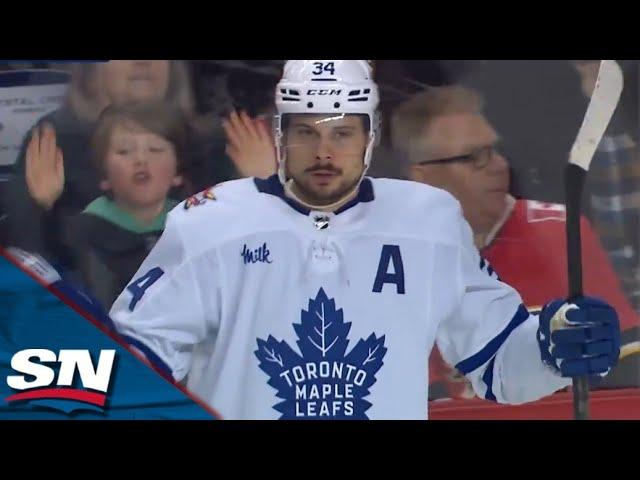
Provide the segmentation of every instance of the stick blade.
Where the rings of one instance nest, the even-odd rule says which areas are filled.
[[[569,163],[575,164],[588,172],[591,161],[617,106],[623,87],[623,76],[620,68],[615,60],[602,60],[600,66],[596,84],[582,124],[570,153]]]

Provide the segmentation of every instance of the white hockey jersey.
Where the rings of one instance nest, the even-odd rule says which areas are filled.
[[[154,361],[163,363],[178,381],[187,378],[187,388],[227,419],[327,418],[376,419],[426,419],[428,415],[428,356],[436,341],[445,360],[468,376],[478,396],[500,402],[519,403],[535,400],[570,384],[542,365],[536,337],[538,318],[529,315],[516,291],[499,280],[488,264],[480,258],[458,202],[447,192],[414,182],[365,178],[356,199],[332,214],[306,210],[286,197],[276,176],[266,179],[245,179],[223,183],[183,202],[169,214],[165,232],[132,281],[113,306],[111,316],[121,334]]]

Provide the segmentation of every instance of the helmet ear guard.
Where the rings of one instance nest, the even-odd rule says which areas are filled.
[[[376,110],[371,121],[370,132],[374,132],[374,147],[379,146],[381,141],[382,121],[382,115],[380,111]]]
[[[280,181],[284,184],[286,180],[285,168],[286,150],[283,145],[283,119],[286,114],[300,114],[304,113],[317,114],[363,114],[369,117],[369,139],[363,160],[366,172],[371,160],[373,148],[380,143],[381,118],[377,109],[379,102],[378,88],[372,77],[372,68],[367,60],[288,60],[285,65],[283,76],[276,88],[276,105],[278,113],[274,119],[273,130],[279,167],[278,172]]]
[[[286,162],[286,150],[283,144],[282,115],[277,113],[274,117],[273,127],[272,127],[278,165],[278,171],[277,171],[279,179],[282,185],[285,185],[286,181],[285,160]]]

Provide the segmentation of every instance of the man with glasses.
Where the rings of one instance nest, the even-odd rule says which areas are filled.
[[[501,279],[518,290],[529,310],[538,312],[547,299],[566,295],[567,287],[566,273],[565,216],[564,206],[522,199],[515,200],[509,193],[510,173],[508,161],[501,152],[499,135],[482,114],[482,99],[475,91],[459,86],[449,86],[430,90],[416,95],[397,108],[392,121],[394,146],[407,160],[406,176],[412,180],[447,190],[460,201],[465,217],[473,229],[475,242],[490,270],[494,269]],[[638,318],[627,299],[602,247],[587,220],[583,217],[582,222],[584,267],[585,289],[589,294],[605,299],[617,309],[623,329],[629,329],[638,325]],[[448,397],[468,398],[475,395],[465,378],[444,365],[435,350],[431,360],[431,398]]]

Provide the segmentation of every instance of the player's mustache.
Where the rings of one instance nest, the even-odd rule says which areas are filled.
[[[342,174],[342,170],[338,168],[334,167],[330,165],[315,165],[317,166],[313,166],[306,169],[305,172],[310,173],[317,171],[326,171],[338,174]]]

